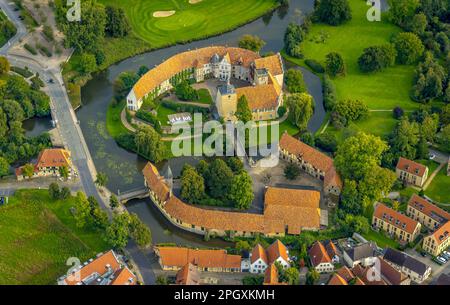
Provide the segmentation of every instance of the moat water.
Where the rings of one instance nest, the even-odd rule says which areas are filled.
[[[106,130],[106,111],[113,95],[112,83],[119,74],[124,71],[136,70],[143,65],[151,68],[177,53],[188,50],[213,45],[221,45],[236,46],[239,38],[245,34],[259,35],[266,43],[261,53],[272,51],[277,52],[283,48],[283,38],[286,27],[291,22],[301,22],[300,10],[304,14],[309,14],[313,9],[314,0],[290,0],[289,8],[283,7],[233,31],[211,38],[186,44],[174,46],[150,52],[132,57],[110,67],[105,71],[94,76],[82,89],[82,106],[77,111],[77,117],[98,172],[105,172],[109,178],[108,187],[112,192],[123,191],[143,186],[144,181],[141,171],[145,164],[146,160],[119,147]],[[177,229],[166,220],[148,200],[135,200],[127,204],[128,211],[137,213],[142,220],[151,228],[154,243],[167,242],[172,242],[183,245],[199,246],[204,245],[222,247],[227,246],[227,242],[217,239],[204,242],[202,237]],[[313,132],[318,130],[322,124],[325,116],[320,78],[308,71],[302,68],[309,93],[313,95],[316,105],[314,114],[307,128]]]

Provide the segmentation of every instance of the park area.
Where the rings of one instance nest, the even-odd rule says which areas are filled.
[[[414,66],[410,65],[396,65],[375,73],[364,73],[360,71],[357,61],[364,49],[371,46],[389,43],[391,38],[402,30],[389,22],[386,16],[382,15],[381,22],[370,22],[366,20],[367,4],[363,1],[349,1],[352,12],[352,20],[340,26],[331,26],[323,24],[313,24],[310,32],[302,43],[304,59],[297,59],[286,56],[287,59],[299,65],[307,67],[304,60],[313,59],[324,65],[326,56],[329,52],[338,52],[343,56],[347,69],[346,76],[335,77],[332,81],[336,87],[337,100],[350,99],[363,101],[370,110],[375,110],[379,112],[371,112],[368,117],[353,123],[348,129],[369,132],[379,136],[386,136],[392,131],[396,122],[392,115],[392,109],[398,105],[406,111],[417,109],[419,104],[412,101],[409,96],[413,80]],[[332,129],[330,131],[337,133],[343,133]]]
[[[82,262],[94,256],[98,253],[108,249],[107,245],[98,232],[91,228],[81,229],[76,227],[74,218],[69,210],[74,204],[74,196],[63,201],[51,199],[47,190],[19,190],[13,197],[9,198],[9,203],[0,207],[0,251],[1,255],[0,264],[0,284],[55,284],[58,278],[66,273],[69,267],[65,264],[69,257],[77,257]]]
[[[176,0],[154,0],[150,1],[136,0],[101,0],[100,2],[106,5],[113,5],[124,9],[135,35],[149,43],[152,48],[158,48],[180,42],[185,42],[210,36],[228,31],[259,17],[279,5],[277,0],[248,0],[244,1],[236,0],[204,0],[200,1]]]

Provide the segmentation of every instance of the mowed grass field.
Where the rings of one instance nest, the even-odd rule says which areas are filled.
[[[449,190],[450,182],[450,178],[447,174],[447,168],[445,165],[434,178],[431,183],[426,190],[425,194],[434,200],[441,203],[450,203],[450,194]],[[430,176],[432,172],[430,170],[429,174]]]
[[[191,5],[188,0],[100,0],[100,2],[106,5],[112,5],[123,8],[129,20],[135,35],[151,44],[151,48],[157,48],[180,42],[203,38],[208,36],[225,32],[256,18],[276,7],[278,4],[276,0],[205,0]],[[172,11],[176,11],[172,16],[159,18],[153,17],[153,13],[159,11]]]
[[[71,257],[77,257],[83,262],[98,253],[108,249],[107,245],[102,239],[99,233],[91,229],[80,229],[76,227],[75,222],[70,210],[74,202],[72,197],[64,201],[50,199],[47,190],[19,190],[14,196],[10,198],[9,203],[0,207],[0,284],[55,284],[58,277],[65,274],[70,266],[66,266],[67,259]]]

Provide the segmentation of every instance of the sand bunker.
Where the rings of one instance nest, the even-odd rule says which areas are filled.
[[[170,10],[172,11],[156,11],[153,13],[153,17],[159,18],[168,17],[174,14],[175,14],[176,11],[174,10]]]
[[[202,0],[189,0],[190,5],[191,4],[195,4],[204,1]]]

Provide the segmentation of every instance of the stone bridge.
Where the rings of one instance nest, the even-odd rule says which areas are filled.
[[[143,188],[138,188],[129,190],[124,192],[120,192],[117,197],[119,201],[119,202],[124,203],[128,202],[129,200],[136,199],[140,199],[145,198],[149,196],[149,191],[147,187],[141,187]]]

